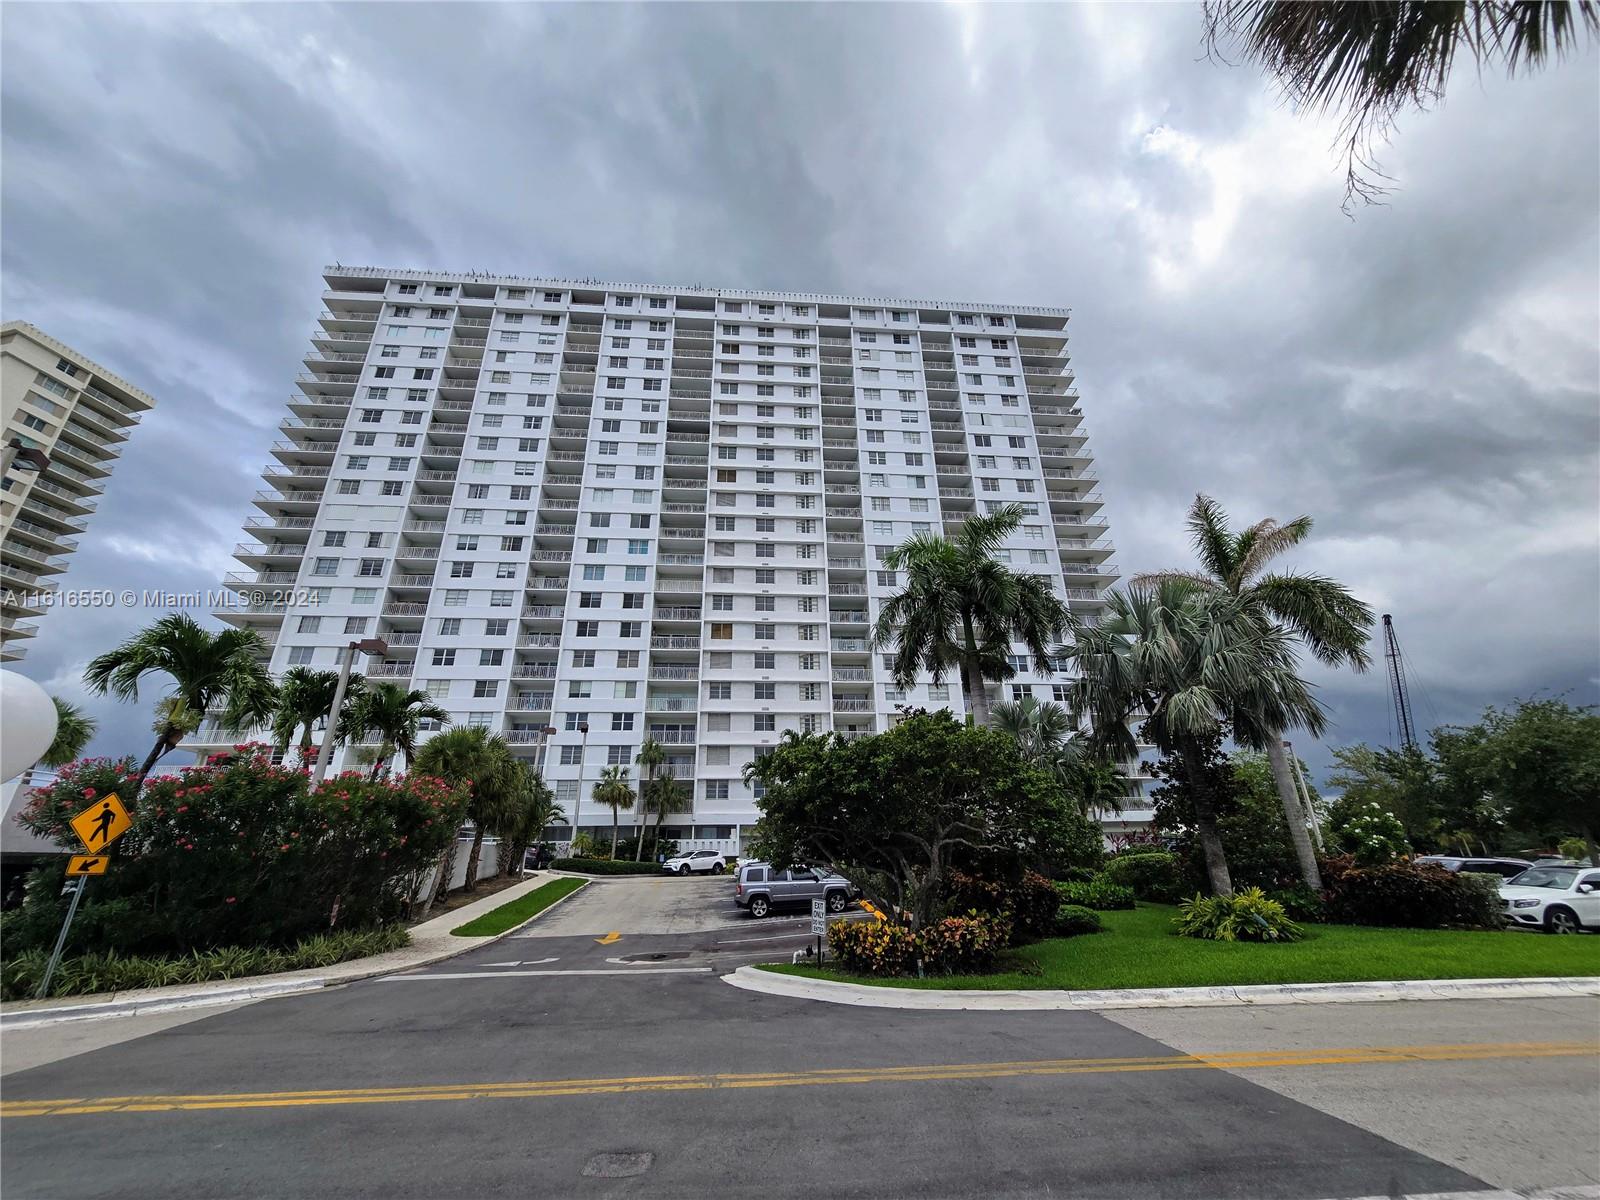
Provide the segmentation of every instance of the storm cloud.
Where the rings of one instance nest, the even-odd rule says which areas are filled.
[[[1438,111],[1407,117],[1380,161],[1397,185],[1385,205],[1344,214],[1335,125],[1290,112],[1256,70],[1206,59],[1198,9],[1180,6],[426,5],[159,7],[8,4],[3,32],[0,305],[112,368],[160,401],[133,438],[64,586],[205,591],[225,572],[314,319],[325,262],[1070,305],[1075,364],[1124,574],[1188,562],[1181,518],[1196,491],[1215,495],[1240,522],[1311,513],[1318,529],[1292,566],[1336,575],[1397,622],[1417,681],[1421,724],[1469,719],[1486,704],[1541,692],[1600,697],[1600,144],[1596,128],[1600,57],[1592,51],[1514,82],[1462,67]],[[80,699],[82,664],[156,613],[81,609],[48,613],[23,667],[61,695]],[[1310,669],[1335,717],[1328,744],[1390,737],[1384,679]],[[93,700],[100,754],[144,749],[149,707]]]

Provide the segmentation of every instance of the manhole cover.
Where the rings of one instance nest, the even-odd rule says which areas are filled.
[[[653,1152],[642,1151],[638,1152],[613,1152],[596,1154],[589,1159],[582,1171],[582,1176],[604,1178],[622,1178],[640,1175],[648,1171],[653,1162]]]
[[[681,959],[689,957],[689,951],[640,953],[622,956],[621,961],[628,963],[655,962],[673,959]]]

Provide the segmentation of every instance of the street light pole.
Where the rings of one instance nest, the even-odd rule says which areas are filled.
[[[19,457],[27,467],[37,472],[41,472],[48,468],[50,461],[47,455],[36,447],[29,446],[18,437],[9,438],[0,452],[0,477],[8,472]]]
[[[342,656],[339,676],[318,755],[312,781],[315,786],[323,781],[330,763],[336,734],[337,721],[347,689],[355,653],[360,652],[385,656],[388,648],[386,642],[378,637],[349,642]]]
[[[569,854],[571,851],[571,844],[576,842],[579,832],[579,820],[581,809],[584,769],[586,754],[586,746],[589,727],[588,722],[580,722],[577,728],[581,735],[580,748],[580,756],[578,764],[578,783],[574,807],[571,842],[569,844]]]

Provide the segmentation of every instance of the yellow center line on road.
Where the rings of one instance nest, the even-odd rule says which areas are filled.
[[[1178,1070],[1236,1070],[1357,1064],[1382,1064],[1593,1056],[1599,1052],[1593,1042],[1519,1042],[1269,1050],[1209,1054],[872,1067],[832,1068],[787,1072],[653,1076],[471,1083],[354,1089],[184,1095],[152,1095],[21,1100],[0,1102],[0,1118],[265,1108],[523,1098],[828,1085],[922,1082]]]

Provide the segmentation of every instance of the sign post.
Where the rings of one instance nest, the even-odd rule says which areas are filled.
[[[826,906],[825,899],[812,899],[811,906],[811,932],[817,939],[817,950],[816,959],[818,967],[822,966],[823,956],[823,947],[827,926]]]
[[[87,876],[105,874],[109,861],[105,851],[131,828],[132,818],[118,796],[113,793],[94,802],[71,819],[70,826],[90,853],[70,856],[66,874],[72,878],[70,904],[36,996],[37,1000],[46,998],[62,954],[69,931],[87,883]]]

